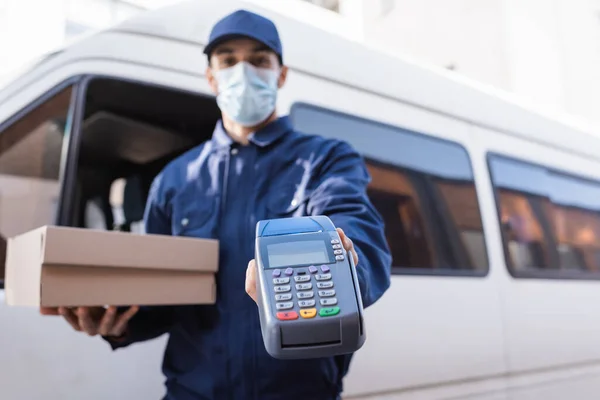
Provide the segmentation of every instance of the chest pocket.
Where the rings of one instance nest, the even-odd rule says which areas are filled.
[[[307,208],[310,195],[310,192],[305,190],[297,190],[295,186],[291,185],[280,185],[274,188],[271,188],[267,203],[267,218],[284,218],[302,216],[307,215]]]
[[[187,191],[179,194],[172,199],[172,217],[171,222],[173,235],[178,236],[185,236],[203,238],[216,238],[219,213],[218,201],[218,196],[208,196],[192,191]]]

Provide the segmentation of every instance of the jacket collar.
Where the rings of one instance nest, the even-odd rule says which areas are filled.
[[[273,121],[261,129],[251,134],[248,140],[255,145],[261,147],[265,147],[271,144],[285,134],[292,130],[292,126],[288,116],[282,116]],[[212,140],[217,147],[227,147],[232,145],[234,141],[224,129],[222,120],[219,120],[217,123],[213,132]]]

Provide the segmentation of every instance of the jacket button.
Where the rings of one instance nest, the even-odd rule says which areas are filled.
[[[189,222],[188,218],[183,218],[181,221],[182,226],[187,226]]]

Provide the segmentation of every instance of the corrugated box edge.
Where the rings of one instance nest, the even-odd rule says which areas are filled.
[[[7,239],[7,250],[5,284],[6,304],[11,305],[23,305],[36,306],[40,304],[41,296],[41,254],[43,246],[43,238],[46,231],[45,227],[41,227],[25,233]],[[20,271],[17,274],[17,269],[21,270],[25,269],[28,271]]]
[[[55,226],[45,226],[46,236],[42,264],[114,267],[121,268],[125,267],[151,269],[185,270],[198,272],[217,273],[219,260],[219,243],[218,239],[184,237],[178,236],[147,234],[138,234],[114,231],[93,230],[82,228]],[[170,257],[169,261],[159,262],[167,259],[160,250],[160,242],[169,242],[169,246],[179,247],[179,255],[188,252],[185,257]],[[119,238],[131,242],[126,255],[117,251],[112,254],[106,249],[120,247]],[[135,242],[142,244],[151,251],[157,251],[153,256],[130,250],[135,247]],[[76,252],[66,252],[62,251],[66,242]],[[90,248],[89,243],[99,238],[100,244]],[[78,254],[76,249],[86,249],[85,253]],[[190,256],[194,261],[184,262]],[[156,246],[151,246],[147,243],[155,242]],[[102,262],[93,262],[97,259]],[[172,254],[178,254],[176,250]]]

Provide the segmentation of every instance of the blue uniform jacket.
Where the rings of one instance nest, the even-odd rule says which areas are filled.
[[[309,215],[326,215],[352,239],[359,257],[357,268],[365,308],[374,303],[390,285],[391,256],[384,236],[383,221],[368,199],[366,191],[370,178],[360,155],[345,142],[297,132],[292,129],[288,117],[281,117],[253,135],[248,146],[241,146],[230,139],[219,121],[210,140],[194,148],[168,164],[152,183],[144,218],[147,233],[220,239],[220,264],[217,279],[217,305],[142,307],[130,321],[127,338],[120,342],[108,341],[114,349],[170,333],[163,361],[163,371],[166,377],[166,400],[228,399],[259,400],[334,400],[342,390],[342,378],[347,372],[351,356],[302,360],[277,360],[268,355],[262,341],[257,306],[245,291],[246,268],[254,253],[255,225],[260,219]]]

